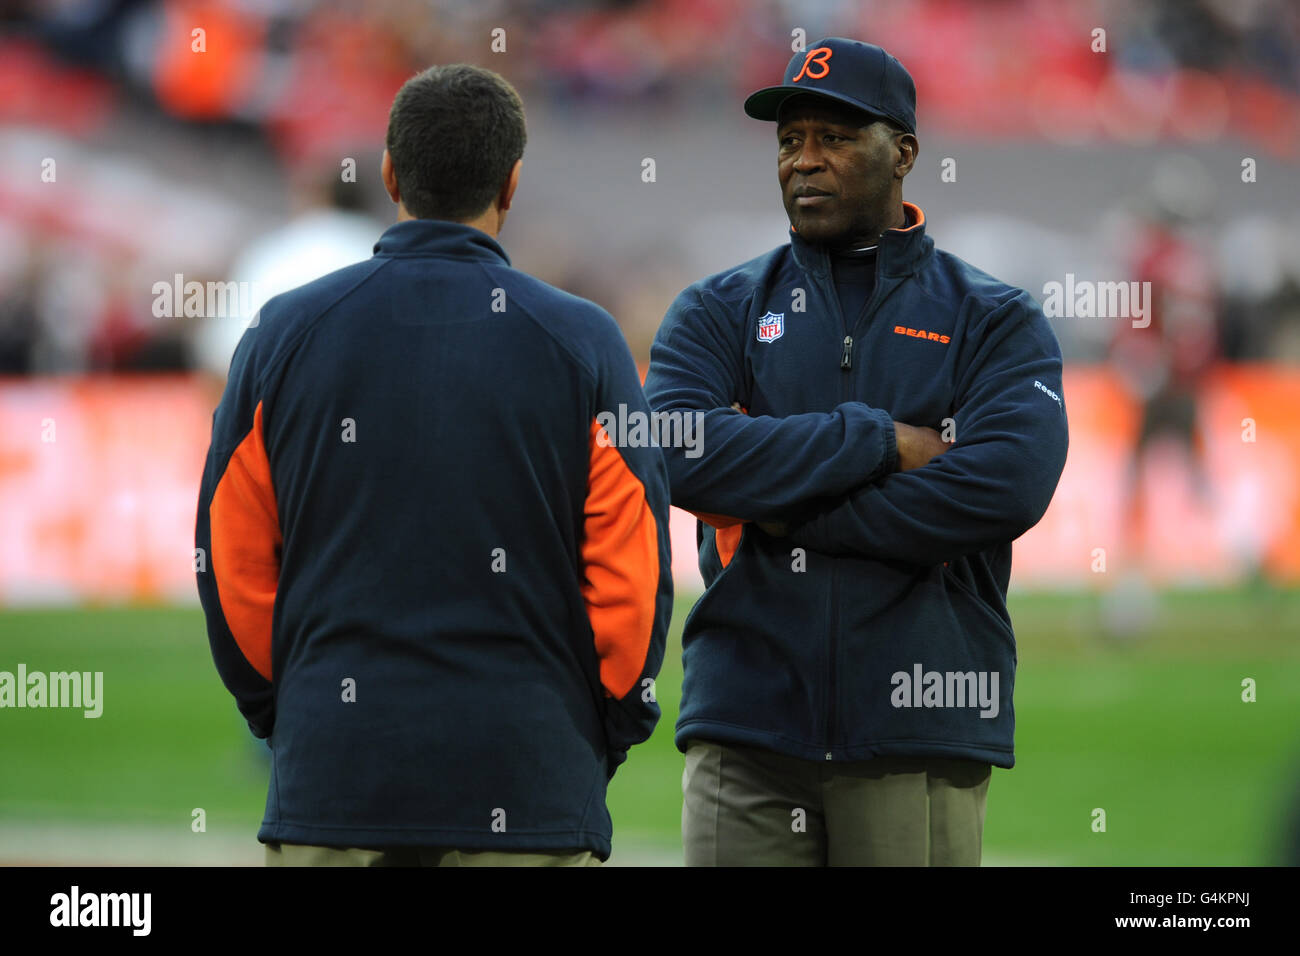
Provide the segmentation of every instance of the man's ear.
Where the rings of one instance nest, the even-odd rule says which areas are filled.
[[[906,176],[914,167],[919,151],[919,143],[915,135],[908,133],[902,133],[897,140],[897,144],[900,154],[900,160],[896,167],[896,176],[901,179]]]
[[[402,203],[395,170],[389,152],[385,148],[381,162],[381,175],[386,191],[394,203]]]
[[[497,198],[497,208],[502,213],[507,212],[510,208],[518,184],[522,163],[521,159],[515,162]]]

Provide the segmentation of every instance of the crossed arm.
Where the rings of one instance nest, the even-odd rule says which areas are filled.
[[[926,465],[950,448],[953,442],[947,441],[935,429],[924,426],[913,426],[895,420],[893,424],[897,451],[897,472],[910,471]],[[760,521],[756,523],[761,530],[774,537],[787,537],[794,527],[789,521]],[[734,408],[741,410],[737,402]]]
[[[1063,470],[1068,438],[1061,392],[1060,349],[1043,315],[1025,292],[1010,297],[967,324],[971,344],[957,383],[956,442],[949,447],[934,430],[893,421],[888,411],[849,401],[826,414],[747,418],[732,406],[740,394],[742,359],[739,334],[700,295],[689,290],[674,303],[652,349],[646,394],[655,411],[691,410],[703,415],[706,439],[700,457],[687,460],[682,449],[665,448],[674,503],[698,514],[752,521],[770,533],[788,534],[792,543],[829,554],[852,555],[932,565],[1014,539],[1041,519]]]

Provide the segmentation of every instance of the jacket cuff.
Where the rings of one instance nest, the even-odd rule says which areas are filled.
[[[880,465],[877,471],[870,476],[868,480],[873,481],[898,470],[898,463],[897,438],[892,417],[887,410],[876,410],[881,421],[883,448]]]

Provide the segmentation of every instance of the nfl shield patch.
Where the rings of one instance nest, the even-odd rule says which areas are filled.
[[[784,332],[784,313],[779,314],[768,312],[758,320],[757,329],[757,342],[771,342],[781,337]]]

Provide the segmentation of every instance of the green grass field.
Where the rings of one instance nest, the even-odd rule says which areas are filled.
[[[1172,593],[1162,596],[1159,621],[1144,639],[1119,641],[1100,637],[1098,602],[1093,597],[1025,596],[1011,602],[1020,648],[1016,693],[1018,766],[1010,771],[995,770],[989,795],[984,851],[987,864],[1245,865],[1284,862],[1291,817],[1300,807],[1300,594],[1262,589],[1229,593]],[[94,721],[73,710],[0,710],[0,862],[167,862],[261,863],[255,836],[265,798],[266,764],[215,673],[197,607],[0,612],[0,669],[104,671],[105,714]],[[678,633],[692,602],[682,599],[676,609],[673,635],[658,690],[665,717],[651,741],[634,750],[610,789],[616,863],[680,863],[681,756],[672,743],[681,679]],[[1242,702],[1242,679],[1257,681],[1257,702]],[[1093,808],[1106,812],[1106,833],[1092,832]],[[191,831],[192,809],[206,813],[206,832]]]

